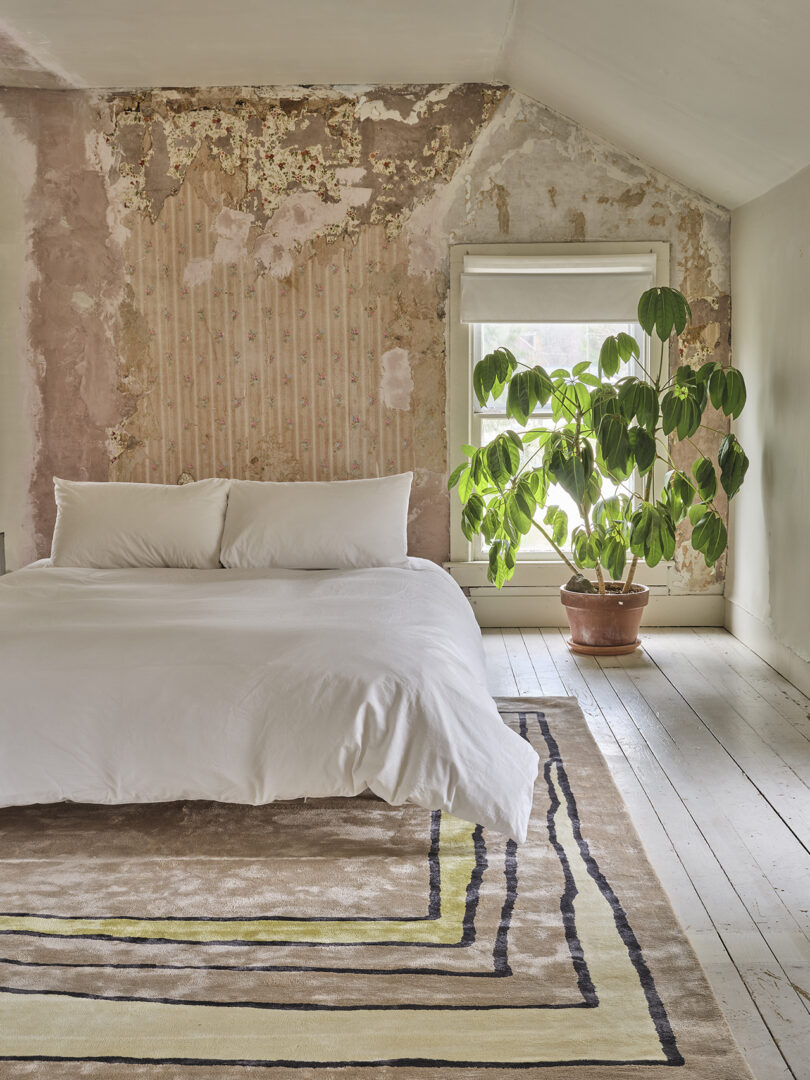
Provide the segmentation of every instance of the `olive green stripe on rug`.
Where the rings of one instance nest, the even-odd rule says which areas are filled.
[[[630,1080],[673,1067],[684,1080],[742,1080],[749,1077],[706,981],[646,857],[583,716],[572,698],[501,700],[501,716],[535,747],[541,760],[529,833],[524,845],[443,813],[388,805],[374,798],[311,800],[260,807],[191,803],[119,807],[41,806],[0,810],[0,1073],[1,1077],[189,1078],[339,1076],[351,1080],[445,1076]]]

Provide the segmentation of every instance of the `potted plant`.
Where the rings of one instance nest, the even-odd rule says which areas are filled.
[[[723,434],[716,454],[706,455],[692,441],[703,422],[709,405],[736,419],[747,398],[742,374],[711,359],[696,367],[683,363],[670,375],[668,347],[673,333],[677,341],[691,318],[690,306],[680,291],[658,286],[641,295],[637,319],[650,340],[649,371],[642,364],[638,341],[626,332],[605,338],[595,372],[588,360],[549,372],[539,365],[522,364],[508,348],[496,348],[474,366],[473,389],[482,407],[506,394],[506,413],[516,424],[481,447],[464,447],[467,458],[450,476],[449,488],[458,487],[462,528],[469,541],[479,532],[489,546],[488,580],[500,589],[513,575],[522,539],[536,527],[573,576],[560,590],[571,628],[571,647],[578,651],[612,654],[631,651],[638,646],[638,629],[650,590],[634,581],[640,559],[651,567],[674,556],[677,526],[688,516],[693,546],[711,568],[727,548],[727,529],[714,500],[720,486],[730,500],[742,485],[749,461],[734,434]],[[669,450],[672,441],[690,443],[697,455],[690,475],[676,466]],[[533,424],[533,411],[550,403],[552,422]],[[654,490],[655,462],[665,462],[668,471],[660,490]],[[553,500],[560,490],[577,509],[571,516]],[[651,348],[654,334],[661,349]]]

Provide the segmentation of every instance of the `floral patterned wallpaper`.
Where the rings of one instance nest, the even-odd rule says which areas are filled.
[[[269,98],[257,93],[205,106],[158,93],[115,101],[113,126],[102,137],[118,168],[110,193],[122,233],[126,309],[133,325],[121,352],[120,383],[133,406],[109,434],[110,479],[164,482],[215,475],[278,480],[334,480],[415,470],[411,533],[416,552],[442,557],[445,541],[420,540],[419,518],[440,492],[445,468],[443,328],[436,318],[444,285],[441,275],[411,276],[401,228],[416,197],[449,180],[504,93],[493,87],[462,87],[432,93],[403,91],[389,105],[396,142],[386,150],[385,121],[338,92],[303,101]],[[401,142],[402,114],[411,117],[406,157]]]

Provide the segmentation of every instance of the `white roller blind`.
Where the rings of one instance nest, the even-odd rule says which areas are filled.
[[[654,283],[655,255],[579,257],[569,256],[538,258],[515,256],[490,257],[466,256],[461,279],[461,321],[469,323],[536,323],[557,322],[636,321],[639,297]]]

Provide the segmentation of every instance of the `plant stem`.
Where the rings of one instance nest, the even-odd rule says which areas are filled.
[[[662,373],[663,369],[664,349],[666,343],[662,339],[661,344],[661,350],[659,360],[658,372],[655,383],[656,392],[660,392],[660,386]]]
[[[555,543],[553,539],[545,529],[536,519],[532,518],[532,523],[550,544],[556,553],[575,575],[580,573],[576,565],[571,561],[560,547]]]
[[[639,559],[639,555],[634,555],[630,567],[626,580],[622,589],[622,593],[630,593]],[[654,469],[650,469],[646,479],[644,492],[643,501],[648,502],[651,494]]]
[[[599,591],[600,595],[606,595],[606,589],[604,576],[599,559],[597,557],[595,565],[595,569]],[[589,520],[587,515],[580,506],[580,511],[586,534],[589,540],[592,532]]]

